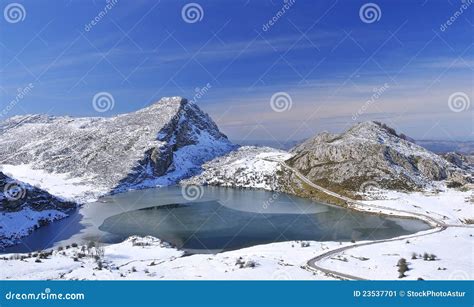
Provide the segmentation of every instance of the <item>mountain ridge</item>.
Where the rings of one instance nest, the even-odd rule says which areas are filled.
[[[234,146],[218,128],[211,118],[194,104],[180,97],[163,98],[158,102],[138,111],[110,117],[75,118],[40,115],[13,117],[0,125],[0,161],[6,165],[29,165],[34,169],[38,169],[57,174],[67,174],[72,178],[81,178],[84,183],[96,186],[97,195],[120,192],[128,189],[175,183],[197,171],[202,163],[232,150]]]

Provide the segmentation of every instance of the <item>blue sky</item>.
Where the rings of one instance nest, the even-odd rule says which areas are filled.
[[[183,9],[190,1],[101,1],[17,1],[0,1],[2,12],[13,2],[23,5],[20,20],[12,23],[4,14],[0,21],[0,106],[2,119],[18,114],[37,113],[79,116],[107,116],[137,110],[164,96],[181,96],[192,98],[198,89],[210,85],[205,95],[195,101],[214,118],[224,133],[234,140],[274,140],[281,141],[301,139],[325,130],[339,132],[359,121],[380,120],[413,137],[423,139],[474,140],[474,3],[470,0],[423,0],[373,1],[376,6],[375,16],[361,17],[361,9],[368,1],[348,0],[309,1],[289,0],[195,1],[199,17],[189,24],[182,15]],[[92,106],[93,96],[100,92],[110,93],[114,98],[113,108],[99,114]],[[282,91],[291,99],[291,108],[275,111],[271,106],[271,96]],[[31,85],[31,90],[18,100],[18,90]],[[94,26],[89,23],[94,19],[98,20]],[[113,6],[105,11],[106,3]],[[451,25],[444,24],[451,18]]]

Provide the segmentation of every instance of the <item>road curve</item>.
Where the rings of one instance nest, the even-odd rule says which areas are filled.
[[[370,208],[392,212],[398,214],[402,214],[402,216],[416,218],[426,222],[435,228],[429,231],[421,233],[389,239],[379,240],[349,245],[340,248],[334,249],[319,255],[307,261],[305,268],[310,271],[318,271],[339,279],[356,280],[364,280],[364,278],[324,268],[317,263],[320,261],[326,259],[334,255],[347,250],[358,247],[382,243],[402,240],[406,240],[410,238],[425,236],[440,232],[445,230],[449,227],[458,227],[473,228],[473,226],[467,225],[449,225],[428,215],[381,206],[366,204],[349,198],[317,185],[307,178],[297,170],[288,165],[284,161],[270,160],[273,162],[278,162],[283,167],[291,171],[301,180],[312,187],[327,194],[340,199],[346,202],[350,208],[361,211],[368,211],[364,208]]]

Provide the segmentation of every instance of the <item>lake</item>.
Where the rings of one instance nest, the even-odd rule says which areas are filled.
[[[198,187],[194,192],[192,200],[183,196],[181,187],[169,187],[132,191],[102,198],[98,202],[87,204],[69,217],[39,229],[29,236],[23,239],[22,243],[6,249],[1,253],[26,252],[49,248],[54,246],[95,241],[106,243],[117,243],[132,235],[153,235],[191,253],[213,253],[267,243],[295,240],[334,241],[352,241],[386,239],[429,229],[429,225],[419,220],[382,216],[364,213],[316,202],[290,195],[259,190],[227,188],[223,187]]]

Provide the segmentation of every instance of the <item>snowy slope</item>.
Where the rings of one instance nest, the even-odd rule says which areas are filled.
[[[279,167],[278,161],[283,161],[292,156],[287,152],[267,147],[244,146],[224,156],[216,158],[202,165],[203,171],[199,174],[182,182],[186,184],[212,185],[234,187],[257,188],[272,190],[278,190],[277,175],[277,171]]]
[[[40,262],[35,262],[39,255],[4,255],[5,260],[0,258],[0,279],[101,279],[111,279],[115,280],[132,279],[136,280],[151,279],[193,280],[200,279],[267,279],[274,280],[327,279],[323,274],[316,275],[300,268],[308,259],[329,248],[338,247],[339,243],[331,242],[327,243],[311,242],[309,247],[302,247],[300,242],[286,242],[263,245],[213,255],[203,254],[184,256],[184,253],[153,237],[132,237],[121,243],[100,248],[98,253],[95,247],[89,249],[80,247],[54,251]],[[93,258],[96,254],[102,255],[98,261]],[[99,270],[99,261],[103,267]],[[82,253],[84,257],[76,257]],[[22,256],[27,258],[20,260]]]
[[[76,192],[68,195],[76,200],[85,201],[108,192],[117,192],[132,188],[138,188],[175,183],[180,179],[196,173],[204,162],[226,153],[234,147],[218,129],[212,119],[195,105],[180,97],[164,98],[148,107],[132,113],[124,114],[109,118],[90,118],[54,117],[43,115],[16,116],[0,124],[0,161],[4,168],[11,176],[41,184],[45,190],[59,192],[58,184],[62,183],[69,187],[74,186]]]

